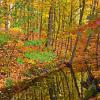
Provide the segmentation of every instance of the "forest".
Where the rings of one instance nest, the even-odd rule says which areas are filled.
[[[0,100],[100,100],[100,0],[0,0]]]

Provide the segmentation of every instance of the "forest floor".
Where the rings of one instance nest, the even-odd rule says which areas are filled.
[[[12,78],[13,82],[14,82],[13,85],[15,85],[19,82],[21,82],[28,79],[34,78],[38,76],[40,76],[44,73],[49,73],[47,72],[52,71],[55,69],[60,67],[56,65],[63,59],[66,49],[67,46],[67,61],[70,59],[72,50],[71,51],[71,46],[74,47],[77,35],[77,30],[73,32],[69,35],[72,37],[72,45],[70,44],[66,45],[66,37],[68,37],[64,31],[63,36],[64,37],[60,37],[62,34],[59,34],[59,35],[56,41],[54,42],[52,47],[49,48],[51,49],[45,48],[45,42],[43,42],[41,46],[26,46],[25,43],[25,36],[20,30],[16,29],[11,29],[9,33],[8,34],[10,33],[11,37],[13,37],[13,39],[8,41],[7,42],[6,44],[0,47],[0,89],[1,89],[7,86],[7,79],[9,82],[8,78]],[[98,70],[95,66],[97,65],[96,51],[97,34],[93,34],[89,42],[88,50],[85,53],[84,50],[85,49],[87,42],[88,38],[86,32],[85,30],[84,32],[85,26],[83,30],[83,31],[80,38],[79,38],[77,50],[75,56],[73,63],[73,67],[75,71],[86,71],[86,67],[85,60],[89,60],[88,65],[92,66],[93,71],[93,75],[97,78],[100,78],[100,70]],[[36,54],[37,51],[44,53],[42,52],[50,52],[52,53],[53,50],[54,55],[52,56],[51,54],[47,59],[48,59],[51,57],[50,61],[44,61],[42,62],[38,60],[28,59],[30,58],[25,57],[25,53],[28,51],[32,52],[33,50]],[[100,45],[98,47],[98,64],[100,67]],[[41,40],[45,40],[47,37],[48,36],[44,33],[42,33],[41,38]],[[34,33],[34,40],[38,40],[39,38],[38,33]],[[33,33],[30,33],[30,35],[29,39],[31,40],[33,38],[31,38]],[[56,49],[51,50],[53,49],[51,48],[55,48],[55,44],[56,45]],[[31,68],[32,72],[28,72]],[[19,40],[15,41],[16,37]],[[4,33],[4,31],[0,32],[3,33]],[[62,65],[62,67],[64,66],[66,65]],[[44,56],[43,59],[45,58]],[[100,44],[100,40],[99,43]],[[53,57],[53,60],[52,58]]]
[[[17,82],[21,82],[26,79],[31,79],[31,74],[32,74],[32,77],[35,77],[43,73],[47,73],[52,65],[52,63],[56,65],[56,60],[58,63],[57,57],[54,57],[53,61],[52,60],[47,62],[43,61],[44,62],[40,62],[37,58],[37,60],[34,60],[26,58],[24,54],[26,53],[24,52],[30,51],[30,52],[34,51],[35,52],[39,51],[40,52],[48,51],[50,50],[45,50],[45,44],[43,44],[40,46],[28,46],[28,47],[24,45],[24,42],[26,41],[21,41],[24,39],[25,35],[24,35],[18,31],[17,31],[13,30],[15,31],[10,31],[11,34],[10,34],[13,38],[13,39],[17,37],[17,36],[20,37],[17,42],[13,40],[7,42],[7,44],[2,47],[1,46],[0,53],[0,71],[1,69],[0,74],[0,88],[2,88],[6,86],[6,81],[10,76],[14,82],[14,84],[19,83]],[[34,34],[35,41],[36,40],[38,39],[38,33]],[[35,70],[31,73],[30,72],[27,71],[32,68]],[[40,38],[42,39],[46,38],[46,36],[44,33],[43,36]],[[48,66],[51,64],[51,65],[49,68]],[[53,63],[54,60],[55,62],[55,63]]]

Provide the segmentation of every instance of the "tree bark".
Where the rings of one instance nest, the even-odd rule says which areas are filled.
[[[52,31],[53,25],[52,27],[53,21],[53,6],[51,4],[49,12],[48,25],[48,29],[47,40],[46,47],[50,46],[51,40]]]
[[[84,15],[84,9],[85,9],[85,2],[87,2],[84,0],[82,1],[82,8],[81,8],[81,4],[80,4],[80,19],[79,19],[79,25],[81,25],[82,24],[83,16]],[[82,10],[81,10],[82,9]]]

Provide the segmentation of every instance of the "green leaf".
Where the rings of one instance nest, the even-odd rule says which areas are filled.
[[[8,42],[11,38],[12,37],[8,34],[4,33],[0,33],[0,45],[2,45]]]
[[[55,57],[56,59],[56,54],[50,51],[49,52],[45,51],[45,52],[34,51],[32,52],[27,52],[25,53],[25,57],[29,59],[38,60],[42,63],[45,62],[49,62],[53,60]]]
[[[38,33],[39,33],[39,29],[33,29],[33,32]]]
[[[26,46],[41,46],[43,44],[44,40],[36,40],[32,41],[34,40],[31,40],[27,41],[23,44]]]
[[[6,79],[5,83],[6,87],[12,88],[10,87],[12,87],[14,83],[11,77],[10,77]]]
[[[88,36],[91,36],[89,35],[93,34],[94,31],[90,28],[88,30],[87,28],[87,32],[86,30]]]
[[[85,100],[87,100],[91,97],[96,95],[96,85],[93,83],[92,83],[87,90],[85,94]]]
[[[94,15],[88,15],[87,18],[89,20],[93,20],[97,17]]]
[[[23,59],[18,57],[17,60],[18,63],[20,64],[24,64],[24,63]]]

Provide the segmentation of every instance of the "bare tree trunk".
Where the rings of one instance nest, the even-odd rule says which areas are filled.
[[[71,100],[71,93],[68,81],[68,78],[62,69],[61,70],[61,71],[63,74],[64,75],[67,87],[68,90],[69,100]]]
[[[75,56],[76,50],[78,44],[80,32],[78,32],[77,35],[74,47],[72,51],[72,55],[69,61],[66,66],[70,69],[71,75],[73,79],[76,89],[78,94],[79,100],[81,100],[81,98],[78,86],[75,73],[72,66],[73,60]],[[72,3],[71,6],[71,11],[70,20],[71,24],[70,22],[69,25],[70,27],[72,22]],[[81,19],[82,21],[82,18]]]
[[[96,9],[96,5],[98,0],[94,0],[93,3],[92,14],[93,16],[95,13]]]
[[[42,22],[43,18],[42,15],[43,17],[43,8],[41,8],[41,14],[40,18],[39,31],[39,39],[41,39],[42,26]],[[43,4],[43,0],[42,0],[42,2]]]
[[[55,23],[56,19],[56,15],[55,6],[53,9],[53,31],[52,38],[53,36],[52,43],[52,48],[53,50],[53,46],[55,41],[56,34],[56,31],[55,26],[56,28],[55,24],[56,25]],[[55,48],[55,47],[54,46],[54,48]]]
[[[65,18],[65,17],[64,13],[65,15],[64,11],[64,7],[63,6],[63,10],[62,13],[63,11],[62,16],[62,32],[64,32],[65,22],[64,24]]]
[[[69,27],[73,26],[72,25],[72,21],[73,13],[73,6],[71,2],[71,7],[70,16]]]
[[[99,32],[97,36],[96,47],[96,65],[97,63],[96,67],[99,68],[99,66],[98,55],[99,51],[98,53],[99,45],[100,34]]]
[[[46,46],[50,46],[51,40],[52,31],[53,25],[52,27],[53,19],[53,6],[51,5],[49,12],[48,25],[48,29],[47,40],[48,38],[46,45]]]
[[[42,17],[43,11],[41,11],[40,21],[40,25],[39,34],[39,39],[41,39],[41,35],[42,29],[42,20],[43,18]]]
[[[30,15],[29,9],[30,5],[29,7],[30,3],[29,2],[28,7],[28,17],[27,30],[27,41],[29,39],[30,31],[30,17],[29,19]]]
[[[85,9],[85,2],[87,2],[85,0],[82,1],[82,5],[80,4],[80,19],[79,19],[79,25],[81,25],[82,24],[82,20],[83,20],[84,9]],[[80,2],[81,3],[81,2]],[[82,7],[82,8],[81,7]]]
[[[72,53],[72,55],[68,64],[68,66],[69,68],[74,81],[75,87],[76,87],[79,99],[81,100],[79,89],[77,83],[76,77],[73,69],[72,64],[75,54],[78,42],[78,37],[79,39],[78,34],[76,40]]]
[[[8,7],[7,0],[5,0],[4,4],[4,8],[6,12],[5,13],[5,30],[8,31],[9,20]]]
[[[1,30],[1,26],[2,22],[0,18],[0,20],[0,28]],[[0,0],[0,6],[2,6],[2,0]],[[1,16],[0,15],[0,17],[1,17]]]

